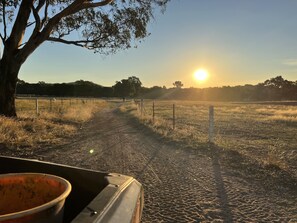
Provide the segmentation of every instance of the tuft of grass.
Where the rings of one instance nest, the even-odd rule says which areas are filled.
[[[45,110],[41,110],[39,115],[37,117],[35,110],[32,111],[31,102],[27,103],[23,100],[21,104],[23,109],[19,110],[17,118],[7,118],[0,115],[0,142],[8,147],[24,148],[25,147],[40,147],[46,145],[53,145],[61,143],[66,138],[75,134],[82,123],[89,121],[93,117],[94,113],[105,107],[107,102],[98,100],[96,102],[87,104],[76,103],[69,106],[60,107],[52,110],[53,111]],[[30,108],[30,110],[24,109],[25,107]]]

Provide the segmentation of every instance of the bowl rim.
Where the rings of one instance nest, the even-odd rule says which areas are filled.
[[[50,201],[41,205],[25,210],[17,212],[7,214],[3,215],[0,215],[0,221],[6,220],[10,219],[9,220],[18,218],[37,213],[50,208],[59,203],[60,201],[65,200],[70,193],[72,189],[72,187],[69,181],[59,176],[43,173],[34,173],[29,172],[27,173],[16,173],[0,174],[0,179],[3,178],[7,177],[28,176],[38,176],[50,178],[58,181],[65,185],[65,189],[61,195]]]

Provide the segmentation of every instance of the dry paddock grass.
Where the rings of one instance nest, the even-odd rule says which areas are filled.
[[[7,118],[0,115],[0,141],[3,146],[17,148],[31,147],[36,149],[45,145],[53,145],[61,143],[64,139],[73,135],[78,131],[82,123],[86,122],[91,119],[94,113],[107,105],[105,101],[101,100],[85,100],[77,99],[70,101],[70,99],[61,101],[59,100],[52,101],[52,105],[50,110],[50,102],[48,99],[38,100],[39,108],[39,115],[36,114],[36,104],[35,100],[26,100],[22,99],[16,101],[16,105],[18,117],[16,118]]]
[[[192,148],[200,148],[199,146],[208,141],[208,109],[210,105],[214,105],[215,115],[215,144],[223,149],[236,151],[249,158],[254,160],[264,166],[276,168],[280,168],[291,173],[297,177],[297,106],[283,104],[266,103],[262,104],[230,103],[206,102],[165,101],[155,101],[155,121],[152,120],[152,101],[144,101],[144,112],[143,116],[140,115],[139,108],[133,102],[127,103],[121,107],[121,111],[131,114],[140,120],[155,132],[172,141],[181,143]],[[174,131],[172,128],[172,106],[174,102],[176,109],[176,127]]]

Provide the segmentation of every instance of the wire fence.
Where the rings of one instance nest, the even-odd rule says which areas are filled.
[[[243,147],[255,148],[259,146],[274,149],[288,147],[293,148],[297,145],[295,140],[297,131],[297,107],[289,103],[287,104],[283,102],[282,104],[270,103],[261,104],[257,103],[238,103],[216,102],[198,102],[150,100],[135,100],[139,116],[142,119],[148,120],[156,126],[165,125],[172,130],[187,135],[193,135],[203,141],[216,142],[226,145],[238,145],[242,143]]]
[[[162,104],[162,102],[158,102],[157,107],[155,101],[150,102],[151,108],[150,107],[148,103],[145,104],[143,99],[139,100],[134,100],[135,105],[136,104],[138,112],[141,118],[147,117],[152,120],[153,125],[155,123],[156,117],[158,117],[162,118],[162,120],[166,121],[172,127],[172,131],[176,129],[177,116],[176,115],[177,111],[176,110],[176,103],[169,104],[169,102],[165,102],[165,104]],[[212,143],[214,142],[214,106],[209,104],[208,111],[209,112],[208,117],[209,117],[208,122],[205,126],[208,126],[208,141]],[[183,123],[182,116],[179,116],[180,123]]]
[[[37,116],[41,114],[43,112],[61,112],[67,108],[77,106],[84,106],[93,103],[95,103],[100,100],[101,101],[100,99],[90,98],[67,98],[47,97],[17,97],[16,100],[16,111],[19,112],[25,112],[30,113]]]

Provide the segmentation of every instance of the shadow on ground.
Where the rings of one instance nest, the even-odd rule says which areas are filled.
[[[213,174],[215,182],[221,210],[224,222],[233,222],[232,212],[230,207],[225,185],[224,180],[224,175],[229,175],[243,179],[253,183],[260,187],[264,188],[267,192],[271,191],[276,192],[289,199],[297,199],[297,178],[285,170],[273,164],[267,165],[251,158],[237,151],[231,150],[227,148],[221,148],[213,144],[208,143],[198,142],[195,147],[190,146],[185,142],[173,142],[169,139],[155,132],[144,124],[139,121],[136,117],[128,113],[124,113],[116,109],[114,112],[129,118],[129,123],[139,130],[167,144],[168,146],[173,145],[194,154],[199,155],[199,154],[208,156],[212,161]],[[144,169],[140,171],[140,175],[145,170],[158,154],[158,150],[156,150],[153,155],[144,166]]]

